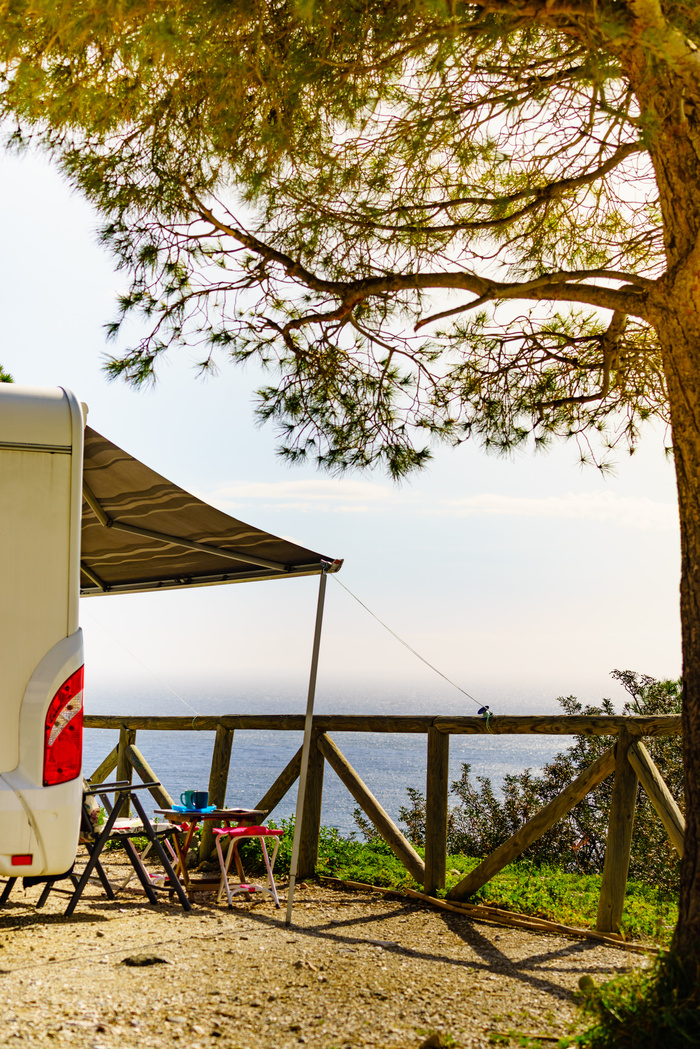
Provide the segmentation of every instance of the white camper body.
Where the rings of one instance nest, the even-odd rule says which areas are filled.
[[[72,393],[59,389],[33,389],[0,383],[0,815],[0,876],[59,874],[70,868],[76,856],[81,794],[80,758],[82,751],[82,638],[78,623],[79,577],[84,419],[80,404]]]

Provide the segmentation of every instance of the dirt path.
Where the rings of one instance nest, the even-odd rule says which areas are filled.
[[[293,927],[285,928],[283,914],[270,903],[235,905],[233,912],[201,895],[190,916],[166,902],[153,909],[136,893],[123,892],[114,904],[92,887],[71,919],[61,917],[67,899],[53,892],[44,910],[34,910],[38,889],[23,891],[18,884],[0,916],[0,1043],[69,1046],[83,1049],[181,1046],[196,1049],[218,1045],[233,1049],[359,1049],[417,1049],[433,1031],[464,1049],[493,1046],[496,1035],[515,1031],[552,1038],[565,1034],[576,1012],[573,994],[580,976],[588,972],[596,981],[645,961],[604,945],[483,924],[412,902],[316,886],[297,888]],[[127,967],[124,958],[151,954],[166,963]]]

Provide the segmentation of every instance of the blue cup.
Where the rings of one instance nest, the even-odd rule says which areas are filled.
[[[201,793],[194,790],[185,790],[180,796],[180,803],[187,808],[193,808],[197,807],[194,800],[195,796]]]
[[[209,803],[209,795],[208,791],[192,791],[192,803],[193,807],[200,810],[206,808]]]

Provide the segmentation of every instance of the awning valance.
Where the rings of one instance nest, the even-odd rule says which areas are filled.
[[[127,593],[244,581],[295,577],[339,570],[343,562],[318,553],[239,521],[178,487],[87,426],[85,434],[81,552],[81,594]]]

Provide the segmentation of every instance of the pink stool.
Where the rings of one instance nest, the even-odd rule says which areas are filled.
[[[221,902],[225,891],[230,909],[232,906],[232,896],[241,893],[249,893],[262,892],[271,895],[278,909],[280,905],[273,876],[273,870],[283,830],[260,826],[240,827],[231,828],[213,828],[221,873],[221,879],[216,902]],[[248,838],[256,838],[260,840],[268,879],[267,887],[247,883],[238,851],[239,842]],[[228,873],[232,858],[234,858],[239,879],[239,885],[232,890],[228,880]],[[265,838],[274,836],[275,842],[271,860],[268,855]],[[225,837],[229,839],[229,844],[225,859],[222,848],[222,841]]]

